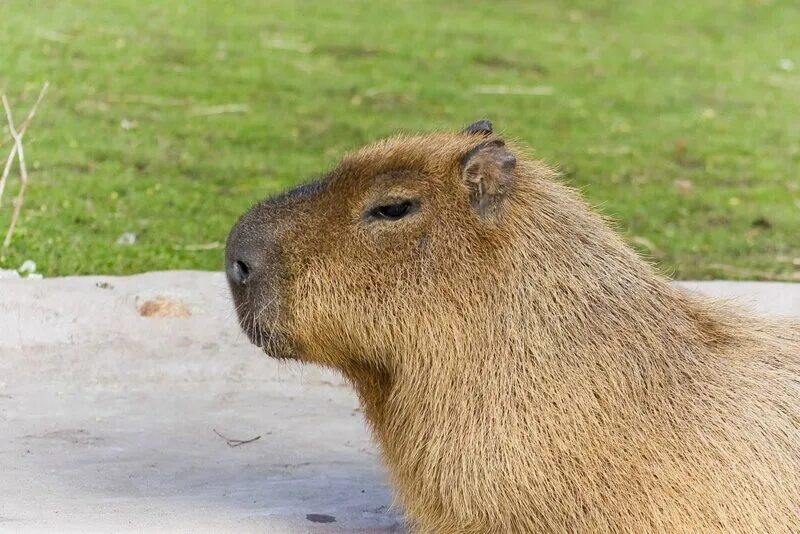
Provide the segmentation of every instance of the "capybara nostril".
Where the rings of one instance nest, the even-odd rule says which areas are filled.
[[[228,271],[228,275],[232,282],[236,284],[242,285],[246,284],[251,274],[251,268],[247,263],[241,260],[233,260],[229,266]]]

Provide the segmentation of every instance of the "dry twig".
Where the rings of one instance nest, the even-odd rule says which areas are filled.
[[[25,119],[21,124],[19,130],[19,134],[20,138],[23,138],[27,130],[27,128],[33,118],[40,103],[43,99],[46,92],[49,86],[49,82],[46,82],[41,90],[36,102]],[[14,143],[6,162],[2,177],[0,177],[0,199],[2,199],[3,190],[12,165],[17,152],[17,145]],[[13,135],[9,140],[14,141]]]
[[[208,243],[196,244],[179,245],[175,245],[174,248],[176,250],[191,251],[202,251],[219,249],[224,248],[224,244],[220,242],[212,242]]]
[[[49,86],[49,82],[46,81],[36,101],[18,130],[15,127],[9,103],[5,95],[1,97],[7,120],[9,131],[14,142],[6,162],[0,181],[0,199],[1,201],[13,161],[17,156],[21,183],[19,192],[13,203],[13,212],[11,222],[3,243],[4,249],[10,245],[20,213],[28,181],[28,177],[22,142],[23,137],[39,106]]]
[[[212,429],[215,434],[224,439],[229,447],[237,447],[246,444],[251,443],[260,439],[261,437],[260,435],[250,439],[245,440],[233,439],[227,437],[218,432],[216,429]]]
[[[248,104],[225,104],[227,105],[211,106],[199,106],[191,109],[189,115],[198,117],[232,113],[246,113],[250,110]]]

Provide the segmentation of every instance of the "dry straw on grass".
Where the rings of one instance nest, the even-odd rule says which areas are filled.
[[[6,161],[0,181],[0,202],[15,159],[17,157],[20,176],[20,188],[17,196],[13,201],[13,211],[11,221],[3,243],[3,248],[8,248],[11,243],[21,210],[28,182],[28,176],[22,140],[49,86],[46,81],[34,105],[18,129],[15,126],[10,106],[4,93],[1,97],[9,130],[13,143]]]

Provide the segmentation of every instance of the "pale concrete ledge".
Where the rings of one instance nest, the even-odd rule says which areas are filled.
[[[385,477],[352,392],[331,372],[268,360],[238,330],[221,273],[166,272],[127,277],[78,277],[38,280],[0,279],[0,458],[0,530],[19,532],[43,531],[250,532],[403,532],[402,519],[388,508],[392,501]],[[800,316],[800,284],[708,282],[680,284],[712,295],[733,297],[761,312]],[[186,318],[148,318],[140,316],[138,306],[159,295],[187,306],[176,311]],[[259,440],[232,448],[213,430],[231,438]]]

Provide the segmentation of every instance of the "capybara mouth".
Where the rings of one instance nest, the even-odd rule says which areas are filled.
[[[299,358],[295,352],[284,345],[274,344],[267,344],[260,347],[265,354],[269,357],[278,360],[298,360]]]
[[[268,356],[274,359],[281,360],[296,360],[298,358],[295,352],[281,336],[275,332],[265,329],[258,328],[257,325],[250,328],[244,328],[250,342],[259,348]]]
[[[267,356],[273,359],[278,360],[286,361],[291,360],[296,360],[300,359],[293,353],[289,353],[277,352],[275,350],[271,350],[267,348],[261,348]]]
[[[256,317],[251,307],[244,303],[236,304],[236,311],[240,328],[244,333],[252,344],[261,349],[269,356],[276,359],[294,359],[293,352],[280,334],[271,328],[267,328],[263,325],[266,321],[262,318]]]

